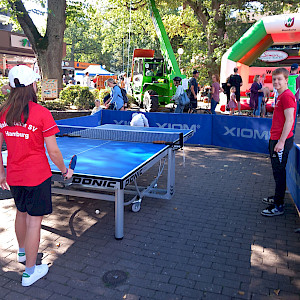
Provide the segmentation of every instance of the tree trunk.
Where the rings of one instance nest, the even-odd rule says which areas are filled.
[[[58,88],[60,92],[62,88],[62,71],[63,45],[64,33],[66,25],[66,0],[48,0],[48,13],[46,33],[44,37],[41,36],[25,8],[21,0],[8,0],[13,11],[16,15],[17,19],[25,34],[29,40],[36,55],[41,74],[43,79],[58,79]]]
[[[63,43],[65,27],[66,19],[66,0],[48,0],[48,8],[49,12],[47,22],[47,27],[44,39],[48,40],[46,43],[47,47],[45,47],[44,43],[40,44],[36,40],[37,48],[36,46],[37,52],[36,51],[38,63],[42,74],[43,79],[58,79],[58,88],[60,93],[62,86],[62,70],[63,48]]]

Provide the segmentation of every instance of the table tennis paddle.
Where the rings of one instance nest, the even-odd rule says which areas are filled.
[[[69,169],[72,169],[74,171],[77,161],[77,155],[73,155],[73,156],[70,161],[69,165]],[[64,173],[66,174],[62,174],[62,175],[64,181],[69,180],[71,179],[66,179],[65,175],[69,172]]]
[[[74,170],[77,162],[77,155],[73,155],[73,156],[70,161],[69,165],[69,169],[70,169]]]
[[[176,142],[172,142],[164,141],[157,140],[152,142],[154,144],[161,144],[170,145],[174,145],[177,141]],[[180,133],[179,135],[179,139],[178,141],[181,148],[183,147],[184,143],[183,137],[183,133]]]

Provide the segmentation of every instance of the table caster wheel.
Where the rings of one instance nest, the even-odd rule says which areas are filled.
[[[135,202],[137,203],[133,203],[131,208],[132,210],[132,212],[139,212],[141,208],[141,203],[139,202]]]

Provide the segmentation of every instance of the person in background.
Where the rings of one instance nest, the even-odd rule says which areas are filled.
[[[263,203],[270,205],[260,213],[263,215],[270,217],[282,215],[284,214],[284,200],[286,188],[286,166],[288,159],[289,153],[293,146],[294,135],[293,130],[295,122],[296,108],[297,104],[296,103],[294,94],[288,89],[288,81],[289,73],[287,69],[283,68],[279,68],[272,72],[272,80],[274,88],[278,91],[278,96],[273,115],[272,124],[270,132],[269,149],[275,185],[275,195],[262,199]]]
[[[216,75],[212,75],[212,80],[213,82],[211,88],[211,112],[212,114],[216,114],[215,109],[217,105],[218,104],[220,99],[219,94],[221,92],[223,92],[223,90],[220,86],[219,81],[219,76],[215,74]]]
[[[261,84],[263,88],[264,87],[265,77],[266,79],[266,74],[265,73],[261,76],[260,81]]]
[[[239,115],[243,114],[241,112],[240,95],[240,88],[243,84],[241,76],[238,73],[238,67],[234,68],[234,74],[230,76],[228,84],[231,87],[235,87],[236,89],[236,93],[235,91],[236,96],[236,100],[238,107]]]
[[[119,86],[124,89],[125,89],[125,80],[123,75],[120,75],[119,78]]]
[[[89,72],[86,72],[84,77],[83,80],[83,86],[91,88],[91,80],[89,76]]]
[[[274,103],[276,104],[278,96],[278,92],[276,88],[273,88],[274,96]]]
[[[197,100],[198,88],[198,84],[197,80],[199,77],[199,71],[195,70],[193,72],[193,76],[189,81],[189,88],[188,95],[190,99],[190,105],[188,113],[194,113],[197,108]]]
[[[299,115],[300,97],[300,75],[297,74],[299,74],[299,67],[297,63],[295,63],[291,65],[291,68],[290,75],[299,75],[296,78],[296,86],[295,97],[297,104],[297,111],[296,115],[294,131],[295,131],[297,123],[297,116]]]
[[[264,96],[262,100],[261,113],[261,117],[263,117],[263,118],[267,116],[267,114],[266,105],[270,98],[270,89],[267,87],[263,87],[262,89]]]
[[[111,88],[111,91],[110,98],[103,104],[107,107],[105,108],[109,108],[117,110],[123,110],[124,104],[124,102],[120,87],[117,84],[113,78],[109,78],[107,81],[107,85]]]
[[[250,106],[253,110],[253,116],[255,116],[258,108],[258,97],[259,89],[260,75],[255,75],[254,78],[253,82],[250,89]]]
[[[100,105],[101,104],[99,99],[96,99],[95,102],[95,106],[92,111],[91,114],[92,115],[101,110],[102,109]]]
[[[130,126],[147,127],[149,127],[149,123],[147,118],[146,118],[144,114],[140,113],[133,113],[132,115],[132,119],[130,123]]]
[[[93,81],[95,89],[96,88],[100,90],[100,75],[98,74],[94,77]]]
[[[175,113],[183,113],[184,108],[185,106],[180,104],[180,100],[184,92],[183,88],[181,84],[182,79],[179,77],[175,77],[173,80],[174,84],[176,87],[176,91],[175,95],[171,98],[171,101],[174,101],[176,105]]]
[[[123,77],[124,75],[125,89],[128,94],[130,90],[130,78],[127,77],[127,73],[124,73]]]
[[[263,86],[261,82],[261,81],[257,84],[259,84],[258,97],[258,104],[257,108],[255,112],[255,115],[258,117],[260,117],[262,105],[263,97],[264,97]]]
[[[74,85],[76,84],[75,75],[72,75],[71,78],[73,86]]]
[[[236,90],[234,86],[230,88],[230,100],[228,104],[228,106],[230,110],[230,115],[233,115],[234,113],[234,111],[237,106],[236,96],[235,94]]]
[[[230,77],[227,78],[225,83],[222,83],[222,86],[224,94],[226,94],[227,100],[226,106],[226,110],[228,110],[228,104],[230,100],[230,86],[229,81]]]
[[[0,185],[2,189],[10,190],[15,202],[16,208],[15,231],[19,247],[17,253],[16,261],[22,263],[26,261],[25,270],[22,276],[22,286],[29,286],[47,274],[48,270],[48,264],[36,265],[38,251],[40,240],[41,223],[44,215],[52,214],[51,187],[51,178],[52,174],[44,146],[46,146],[49,157],[61,172],[65,179],[72,178],[73,170],[67,168],[57,144],[55,135],[59,130],[49,110],[37,103],[37,89],[36,82],[40,76],[27,66],[21,65],[12,68],[9,73],[9,82],[11,89],[8,99],[0,106],[0,146],[6,141],[8,155],[6,172],[4,169],[2,155],[0,153]]]
[[[65,77],[64,78],[64,83],[67,85],[71,79],[70,75],[68,74],[70,73],[66,73]]]

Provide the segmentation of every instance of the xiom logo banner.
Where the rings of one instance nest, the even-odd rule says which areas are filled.
[[[286,19],[284,23],[285,27],[290,28],[294,25],[294,18],[295,17],[291,18],[290,17]]]

